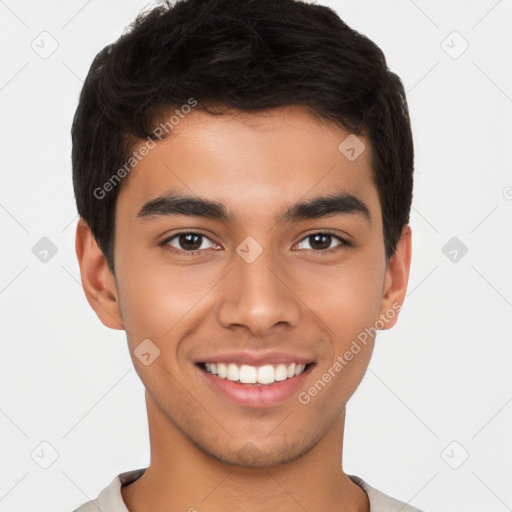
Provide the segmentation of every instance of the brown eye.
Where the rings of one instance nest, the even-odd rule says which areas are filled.
[[[345,240],[338,236],[331,233],[320,232],[311,234],[302,239],[302,241],[298,245],[302,244],[305,239],[308,243],[309,247],[302,247],[317,252],[321,252],[323,251],[328,252],[336,250],[340,246],[349,245]],[[338,240],[339,243],[332,247],[332,242]]]
[[[190,253],[192,254],[200,250],[208,248],[208,245],[204,246],[204,241],[210,242],[211,246],[215,245],[207,236],[201,233],[191,232],[181,232],[183,233],[178,233],[166,239],[162,244],[164,246],[174,252]]]
[[[331,235],[321,234],[315,234],[308,237],[310,241],[310,246],[315,249],[324,250],[330,248],[331,243],[332,239]]]
[[[182,234],[178,235],[178,243],[183,249],[188,250],[196,250],[200,248],[202,244],[202,236],[194,233],[188,234]]]

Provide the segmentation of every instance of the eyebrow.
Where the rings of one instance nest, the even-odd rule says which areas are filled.
[[[217,220],[227,223],[231,223],[236,219],[232,211],[226,209],[222,203],[202,198],[183,195],[171,190],[145,203],[137,214],[139,218],[149,220],[160,217],[179,215],[199,217]],[[362,216],[371,224],[371,216],[368,206],[360,199],[352,194],[345,192],[332,194],[314,197],[306,201],[296,203],[286,208],[284,212],[275,219],[277,224],[290,223],[300,220],[322,218],[342,214],[356,214]]]

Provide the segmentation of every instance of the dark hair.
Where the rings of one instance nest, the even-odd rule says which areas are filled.
[[[72,125],[72,152],[73,182],[78,213],[88,224],[112,271],[116,199],[123,182],[116,185],[127,173],[126,164],[135,145],[145,139],[153,141],[155,123],[164,112],[196,101],[197,106],[212,114],[222,114],[222,109],[237,109],[249,112],[290,105],[304,106],[313,114],[342,126],[352,133],[367,135],[371,144],[373,178],[378,190],[382,212],[386,259],[393,255],[403,227],[409,222],[413,184],[413,143],[405,92],[399,77],[388,69],[383,52],[372,41],[349,27],[328,7],[295,0],[178,0],[173,2],[167,1],[139,14],[119,38],[97,54],[86,77]]]

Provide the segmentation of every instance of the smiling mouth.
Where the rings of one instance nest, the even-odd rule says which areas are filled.
[[[301,364],[297,363],[255,366],[243,364],[241,365],[234,363],[222,363],[197,363],[197,366],[205,372],[215,376],[221,379],[225,379],[233,382],[255,386],[267,386],[296,377],[309,370],[315,363]]]

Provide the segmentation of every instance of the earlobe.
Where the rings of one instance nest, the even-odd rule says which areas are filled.
[[[379,315],[379,329],[384,330],[393,327],[397,322],[400,309],[405,299],[409,277],[412,249],[412,231],[409,225],[405,225],[403,229],[395,251],[387,266]]]
[[[80,218],[77,225],[75,247],[80,269],[82,284],[87,300],[103,324],[111,329],[124,329],[119,305],[118,294],[115,280],[109,268],[106,260],[102,252],[99,248],[89,226],[85,220]]]

